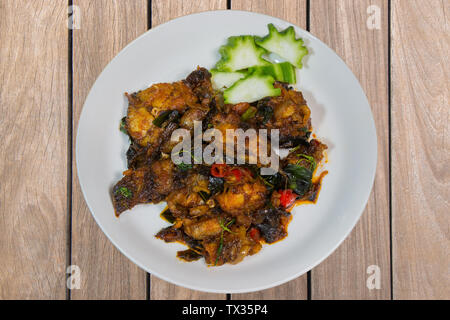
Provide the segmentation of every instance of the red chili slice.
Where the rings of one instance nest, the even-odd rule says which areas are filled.
[[[295,201],[297,197],[297,193],[296,195],[291,189],[287,189],[285,190],[281,190],[277,191],[280,193],[280,204],[285,208],[287,208],[292,205]]]
[[[255,241],[259,241],[260,239],[260,233],[258,229],[254,227],[250,229],[249,234],[251,238]]]
[[[213,164],[210,171],[212,176],[222,178],[227,174],[228,169],[226,164]]]
[[[240,181],[242,177],[242,171],[239,169],[235,168],[235,169],[228,170],[230,171],[225,175],[229,176],[227,175],[232,175],[234,178],[236,182]]]

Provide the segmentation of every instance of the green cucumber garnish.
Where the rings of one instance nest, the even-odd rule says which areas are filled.
[[[259,46],[271,52],[275,53],[288,61],[298,68],[303,68],[302,60],[305,55],[308,54],[308,49],[304,45],[302,38],[296,39],[294,28],[291,26],[280,32],[277,30],[273,24],[269,24],[268,27],[269,31],[268,35],[262,38],[256,38],[255,42]]]
[[[217,70],[231,72],[249,68],[253,66],[260,66],[269,64],[269,62],[263,59],[262,55],[267,52],[261,47],[256,46],[255,41],[253,36],[244,35],[242,36],[237,36],[229,37],[226,45],[222,46],[219,50],[222,59],[217,62],[216,67]]]
[[[269,96],[279,96],[281,93],[281,89],[273,87],[274,79],[272,76],[258,73],[254,73],[238,81],[232,86],[228,89],[224,91],[224,102],[228,104],[236,104],[242,102],[253,102]]]

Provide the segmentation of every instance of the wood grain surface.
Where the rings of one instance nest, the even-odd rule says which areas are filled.
[[[182,15],[202,11],[228,8],[264,13],[286,20],[310,31],[339,54],[358,78],[368,97],[376,124],[378,140],[378,166],[373,190],[363,216],[351,234],[331,256],[311,271],[309,279],[305,275],[283,285],[259,292],[232,295],[230,299],[450,299],[450,242],[449,237],[450,161],[449,54],[450,44],[449,15],[450,1],[394,0],[203,0],[197,1],[179,0],[0,0],[0,199],[0,299],[225,299],[226,295],[194,291],[173,285],[148,274],[136,266],[116,249],[98,227],[87,208],[78,183],[74,154],[76,130],[83,103],[93,83],[103,69],[124,46],[146,31],[149,25],[155,26]],[[81,289],[68,291],[66,287],[66,269],[71,263],[81,268]],[[370,290],[366,287],[367,268],[372,265],[380,267],[381,288]],[[73,2],[81,15],[80,29],[69,31],[67,25],[68,5]],[[367,22],[378,10],[380,15],[380,28],[368,29]]]
[[[392,1],[392,48],[392,148],[393,230],[393,293],[395,299],[450,299],[450,279],[449,275],[450,259],[449,221],[450,205],[450,146],[449,69],[450,35],[449,20],[450,1],[428,1],[426,7],[422,1]]]
[[[81,16],[81,29],[73,31],[73,123],[74,133],[73,138],[75,142],[77,124],[84,101],[95,80],[112,58],[126,45],[147,30],[147,0],[75,0],[74,4],[80,8]],[[71,299],[146,299],[146,273],[129,260],[116,249],[99,228],[86,205],[80,189],[76,172],[75,156],[73,158],[72,235],[72,264],[78,265],[81,270],[81,289],[71,291]]]
[[[51,7],[46,1],[31,0],[27,1],[0,1],[0,8],[0,146],[0,299],[64,299],[66,295],[65,276],[67,233],[67,127],[68,122],[67,74],[68,44],[66,23],[67,9],[65,1],[55,1]]]
[[[369,100],[376,125],[378,141],[378,159],[376,176],[372,192],[365,210],[360,220],[350,235],[330,257],[312,270],[311,283],[311,299],[390,299],[390,241],[389,218],[389,126],[388,117],[389,113],[388,94],[388,2],[384,0],[366,0],[362,1],[340,0],[335,1],[319,0],[311,1],[310,24],[311,33],[326,43],[341,56],[359,80]],[[381,284],[380,289],[369,290],[366,285],[367,268],[372,265],[380,267]],[[369,16],[367,8],[372,5],[380,9],[380,29],[369,29],[366,23]]]
[[[210,1],[206,0],[202,0],[191,2],[180,0],[152,0],[151,15],[152,27],[180,16],[202,11],[224,9],[228,8],[226,0],[216,0]],[[171,284],[152,275],[151,280],[150,299],[158,300],[175,299],[225,299],[227,295],[223,294],[208,293],[191,290]]]
[[[268,0],[264,1],[254,0],[233,0],[231,3],[231,9],[238,10],[242,10],[256,12],[265,14],[280,18],[292,23],[306,30],[307,15],[306,8],[306,0]],[[243,294],[234,294],[230,297],[233,299],[252,299],[256,300],[271,299],[289,299],[294,300],[307,299],[308,294],[307,285],[307,276],[306,274],[298,278],[282,285],[269,289],[261,291]]]

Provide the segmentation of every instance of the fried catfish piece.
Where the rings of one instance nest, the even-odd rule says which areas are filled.
[[[180,127],[187,129],[192,131],[194,128],[194,121],[201,121],[205,118],[208,113],[209,109],[191,108],[184,113],[180,120]]]
[[[176,182],[177,178],[175,166],[171,160],[172,159],[165,159],[153,163],[151,166],[152,179],[153,179],[154,202],[158,202],[163,200],[173,189],[177,189],[182,185]]]
[[[175,242],[180,241],[178,242],[183,242],[184,235],[183,234],[182,230],[173,226],[169,226],[160,230],[155,236],[155,237],[164,241],[168,243]]]
[[[128,111],[126,119],[126,129],[129,135],[134,142],[143,147],[155,144],[158,140],[163,130],[162,128],[158,127],[153,124],[155,117],[152,113],[152,108],[144,105],[141,100],[137,100],[135,96],[127,95],[130,105],[129,103]]]
[[[174,226],[170,226],[160,230],[155,236],[157,238],[169,243],[172,242],[180,242],[185,244],[191,248],[197,251],[201,251],[202,249],[201,242],[196,240],[185,233],[182,228],[177,228]]]
[[[141,146],[140,144],[135,141],[132,141],[126,154],[127,158],[127,162],[128,168],[132,169],[136,169],[141,167],[150,165],[157,157],[158,159],[160,155],[160,151],[167,153],[169,153],[175,144],[171,145],[170,137],[174,130],[178,128],[178,123],[170,122],[150,139],[152,142],[145,146]]]
[[[176,256],[181,259],[189,262],[199,260],[203,256],[201,253],[203,249],[201,242],[194,239],[190,237],[179,228],[175,228],[173,225],[168,227],[164,228],[157,233],[155,237],[164,241],[167,243],[175,242],[179,242],[187,245],[189,248],[188,250],[178,251]]]
[[[137,204],[150,203],[157,203],[163,200],[172,190],[182,187],[181,180],[177,178],[177,173],[173,164],[169,158],[164,160],[156,161],[147,167],[143,167],[135,170],[128,170],[124,172],[124,177],[114,186],[112,191],[113,203],[116,215],[119,216],[122,212],[132,208]]]
[[[266,209],[261,209],[252,213],[253,222],[259,230],[264,240],[268,243],[272,243],[279,240],[283,239],[287,234],[287,226],[290,219],[291,218],[290,213],[280,209],[272,208],[264,208]]]
[[[196,261],[202,258],[203,256],[197,252],[191,249],[187,249],[189,250],[178,251],[177,253],[177,257],[185,261],[189,262]]]
[[[168,196],[166,200],[169,208],[174,216],[178,217],[187,216],[189,213],[190,209],[204,204],[203,200],[198,193],[192,192],[187,186],[185,188],[171,192]]]
[[[209,110],[208,105],[212,96],[212,91],[209,72],[206,69],[200,68],[188,77],[188,80],[171,83],[160,83],[153,85],[147,89],[127,96],[129,101],[129,105],[127,114],[125,127],[133,142],[132,148],[129,151],[129,168],[136,168],[143,164],[142,158],[150,158],[158,152],[161,145],[164,152],[169,154],[174,144],[170,142],[170,135],[175,128],[170,125],[174,117],[181,118],[181,126],[191,130],[194,120],[202,120],[207,114]],[[153,121],[169,110],[176,111],[171,114],[163,127],[156,126]]]
[[[158,112],[162,110],[176,110],[182,113],[186,110],[187,107],[198,107],[198,98],[190,87],[183,81],[177,81],[179,82],[167,83],[161,83],[155,84],[148,88],[135,94],[137,97],[145,106],[154,108]]]
[[[241,120],[238,114],[234,113],[230,113],[226,114],[226,113],[219,112],[212,117],[211,122],[213,128],[220,131],[221,135],[215,143],[223,145],[223,150],[225,151],[227,147],[227,143],[230,147],[236,144],[237,139],[234,139],[234,141],[227,141],[227,129],[234,130],[240,128]]]
[[[226,137],[226,130],[229,129],[236,129],[240,128],[241,124],[241,119],[238,114],[234,113],[218,113],[212,118],[211,122],[215,129],[217,129],[221,132],[224,137]]]
[[[255,241],[248,235],[247,230],[244,226],[233,226],[231,229],[232,232],[224,232],[222,244],[221,243],[220,237],[210,238],[205,239],[202,243],[204,248],[203,254],[205,258],[206,263],[212,265],[222,265],[226,263],[236,264],[242,261],[246,256],[256,254],[261,248],[259,241]]]
[[[312,129],[310,116],[311,112],[304,99],[302,93],[294,90],[288,90],[283,84],[276,82],[274,86],[281,89],[281,95],[276,97],[271,97],[266,104],[273,109],[273,115],[266,125],[269,129],[280,129],[280,141],[287,138],[292,139],[303,137],[305,137]]]
[[[234,184],[226,186],[225,191],[219,194],[215,198],[222,210],[235,216],[259,209],[265,204],[268,191],[264,184],[257,179],[254,183],[249,182]]]
[[[128,167],[135,169],[142,166],[147,165],[152,161],[157,154],[162,143],[168,139],[169,139],[171,134],[178,126],[177,124],[173,122],[174,118],[177,114],[171,114],[166,124],[162,127],[156,126],[153,122],[156,116],[152,114],[154,108],[146,106],[134,95],[127,95],[130,103],[126,120],[126,125],[125,127],[130,137],[132,142],[128,151],[127,150]],[[161,113],[165,111],[160,111]]]
[[[227,233],[224,237],[224,242],[223,249],[219,258],[219,259],[226,263],[236,264],[242,261],[246,256],[255,254],[260,250],[262,246],[259,242],[253,240],[247,233],[247,228],[240,226],[234,229],[233,228],[233,233]]]
[[[295,152],[291,152],[283,161],[283,166],[290,164],[298,164],[307,168],[311,166],[310,160],[309,160],[304,156],[309,156],[313,158],[316,164],[320,163],[324,156],[324,151],[328,148],[326,144],[324,144],[318,140],[314,139],[306,143],[303,143],[297,146]]]
[[[201,121],[205,118],[208,113],[208,109],[198,108],[190,108],[182,115],[179,121],[179,127],[189,130],[193,133],[194,127],[194,121]],[[169,134],[166,139],[164,132],[161,136],[161,145],[160,149],[163,153],[170,154],[172,150],[179,142],[175,140],[173,142],[170,138],[171,133],[172,135],[173,129]]]
[[[185,81],[184,81],[186,85],[190,87],[199,100],[202,106],[208,107],[212,100],[214,96],[211,81],[211,73],[206,69],[202,67],[197,67],[197,69],[188,75]]]
[[[128,170],[124,172],[124,177],[113,187],[112,194],[113,204],[116,216],[119,216],[122,212],[132,208],[136,205],[142,203],[148,203],[152,201],[152,196],[148,189],[150,185],[149,183],[151,180],[148,168],[144,167],[136,170]]]
[[[164,112],[168,110],[177,111],[179,116],[191,107],[196,108],[200,107],[199,100],[192,90],[182,81],[171,83],[161,83],[153,85],[147,89],[130,95],[126,94],[129,101],[129,105],[126,120],[126,129],[133,141],[144,147],[151,145],[154,148],[160,144],[160,137],[164,130],[152,122]]]
[[[206,238],[219,235],[222,231],[222,227],[220,226],[218,218],[214,217],[206,217],[208,216],[197,219],[183,219],[183,227],[186,234],[194,239],[198,240],[202,240]]]
[[[166,200],[169,208],[175,217],[185,217],[190,215],[195,216],[201,215],[208,212],[209,207],[205,208],[205,202],[199,194],[200,191],[209,192],[208,187],[209,182],[208,180],[208,176],[192,171],[185,177],[184,182],[185,187],[181,189],[173,191],[167,196]]]

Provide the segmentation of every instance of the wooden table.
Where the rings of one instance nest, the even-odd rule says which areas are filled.
[[[0,214],[0,298],[95,299],[444,299],[450,299],[449,266],[450,161],[449,54],[449,0],[310,0],[195,0],[0,0]],[[340,55],[359,79],[370,101],[378,133],[378,165],[374,187],[363,216],[346,241],[327,259],[307,274],[281,286],[255,293],[231,295],[197,292],[170,284],[144,272],[116,250],[97,226],[85,204],[78,182],[74,153],[76,130],[81,109],[91,86],[104,67],[125,45],[150,28],[182,15],[213,9],[239,9],[265,13],[287,20],[309,31],[326,43]],[[68,290],[66,286],[68,265],[78,265],[81,271],[81,289]],[[370,265],[379,266],[380,288],[369,290],[366,284]],[[68,5],[74,6],[75,30],[67,27]]]

